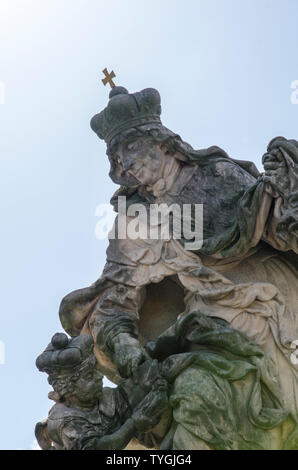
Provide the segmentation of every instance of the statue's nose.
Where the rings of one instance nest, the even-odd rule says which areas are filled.
[[[120,158],[121,159],[121,163],[124,171],[128,171],[130,169],[133,164],[134,159],[129,156],[131,155],[123,154],[122,154]]]

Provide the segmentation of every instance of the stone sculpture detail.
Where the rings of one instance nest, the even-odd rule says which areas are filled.
[[[38,423],[36,427],[36,435],[41,445],[44,450],[58,449],[74,450],[103,449],[123,449],[136,434],[142,442],[145,437],[147,444],[150,436],[145,434],[158,422],[162,413],[167,410],[168,403],[166,391],[167,387],[167,381],[161,379],[158,369],[157,361],[142,366],[138,379],[141,385],[137,385],[130,380],[123,381],[122,385],[116,388],[102,388],[103,375],[98,369],[97,362],[93,352],[93,339],[88,335],[81,335],[70,340],[64,333],[56,333],[47,348],[37,359],[37,366],[40,371],[47,372],[49,376],[48,381],[53,386],[54,392],[50,392],[49,398],[53,399],[56,403],[50,411],[47,421]]]
[[[42,447],[69,448],[124,448],[132,437],[137,437],[144,445],[164,449],[298,449],[298,406],[297,363],[293,349],[298,334],[298,141],[277,137],[271,141],[263,158],[265,172],[260,174],[253,163],[230,158],[223,150],[215,146],[197,151],[162,124],[159,92],[150,88],[130,95],[124,87],[113,86],[107,107],[91,119],[91,127],[107,145],[111,179],[121,187],[110,200],[119,216],[115,220],[114,237],[110,239],[105,267],[101,276],[92,286],[69,293],[61,302],[60,317],[63,328],[71,337],[55,336],[47,349],[37,360],[38,369],[48,372],[57,403],[50,412],[47,423],[38,423],[36,432]],[[185,246],[189,239],[185,230],[180,237],[175,236],[176,211],[169,219],[171,229],[169,238],[120,237],[121,223],[135,222],[136,214],[128,211],[137,203],[149,215],[144,225],[152,225],[150,210],[152,204],[183,209],[184,204],[194,208],[189,214],[189,233],[196,233],[195,204],[204,204],[203,240],[200,248],[191,250]],[[61,393],[60,372],[53,372],[58,362],[74,392]],[[119,387],[102,392],[100,375],[96,367]],[[80,396],[85,387],[92,410],[84,409]],[[128,210],[123,216],[119,205],[125,196]],[[73,347],[81,351],[72,364]],[[98,407],[98,397],[104,397]],[[149,392],[150,400],[144,396]]]

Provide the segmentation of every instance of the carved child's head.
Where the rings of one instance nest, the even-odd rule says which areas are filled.
[[[82,406],[88,406],[92,405],[100,398],[102,391],[102,382],[103,376],[97,367],[97,362],[93,352],[93,341],[90,335],[81,335],[75,338],[70,339],[63,333],[56,333],[52,338],[51,342],[42,354],[37,358],[36,362],[37,368],[41,371],[48,373],[48,383],[53,386],[54,392],[50,392],[49,397],[57,402],[62,402],[69,403],[74,402]]]

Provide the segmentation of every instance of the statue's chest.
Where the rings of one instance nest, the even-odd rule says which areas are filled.
[[[184,186],[179,194],[172,193],[165,202],[169,204],[178,204],[183,211],[186,205],[192,205],[192,217],[195,217],[195,204],[203,204],[204,224],[204,232],[208,237],[221,232],[231,227],[235,220],[237,204],[246,191],[251,187],[255,180],[240,168],[235,165],[227,163],[220,162],[211,165],[200,167],[196,170],[188,183]]]
[[[183,203],[191,203],[204,204],[228,207],[234,200],[239,198],[255,181],[247,176],[242,169],[230,164],[220,162],[211,165],[200,167],[195,171],[191,179],[183,188],[177,199]]]

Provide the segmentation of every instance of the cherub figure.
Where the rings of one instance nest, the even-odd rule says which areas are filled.
[[[150,363],[151,370],[146,369],[146,378],[143,382],[143,387],[132,384],[128,381],[116,388],[102,387],[103,374],[99,371],[96,359],[93,353],[93,341],[89,334],[70,339],[64,333],[56,333],[47,348],[37,359],[36,364],[39,370],[48,373],[48,380],[54,389],[48,396],[56,402],[50,411],[46,421],[37,423],[35,433],[39,444],[43,450],[92,450],[111,449],[116,450],[125,448],[132,438],[137,435],[139,439],[145,438],[148,446],[148,433],[158,422],[167,405],[166,382],[159,377],[157,368],[154,372]]]

